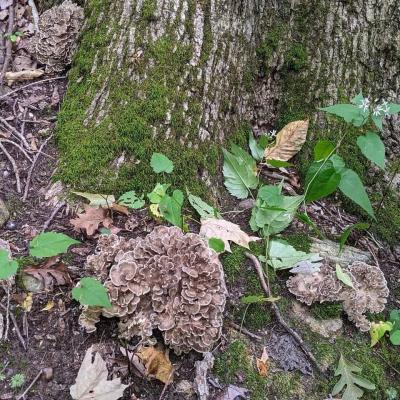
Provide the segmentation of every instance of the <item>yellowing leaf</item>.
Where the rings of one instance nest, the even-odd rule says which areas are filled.
[[[23,311],[29,312],[31,311],[33,303],[33,294],[29,292],[21,304],[21,307],[25,310]]]
[[[83,197],[89,200],[89,205],[93,207],[104,207],[102,206],[108,207],[115,203],[115,197],[112,195],[96,194],[84,192],[72,191],[72,193],[81,197]]]
[[[263,350],[261,357],[256,359],[256,363],[258,371],[261,376],[267,376],[269,372],[269,358],[266,347],[264,347]]]
[[[168,356],[167,352],[155,347],[142,347],[136,354],[144,365],[149,376],[154,377],[159,380],[165,384],[171,381],[172,374],[173,372],[173,368]]]
[[[97,352],[92,363],[92,346],[87,351],[78,373],[75,384],[70,389],[71,397],[75,400],[116,400],[122,398],[124,390],[129,386],[121,383],[120,377],[112,380],[107,380],[108,372],[105,362]]]
[[[229,241],[232,241],[237,244],[243,247],[248,248],[251,241],[256,241],[261,239],[257,237],[250,236],[241,230],[239,226],[231,222],[227,221],[223,219],[219,219],[209,218],[201,221],[200,235],[208,239],[213,238],[219,238],[224,242],[226,251],[231,252]]]
[[[46,306],[42,309],[40,310],[43,311],[51,311],[49,310],[53,309],[54,305],[55,305],[53,301],[51,301],[51,300],[47,302]]]
[[[151,204],[149,207],[150,211],[153,216],[158,218],[162,218],[162,216],[159,210],[159,204]]]
[[[393,323],[388,321],[384,322],[385,321],[381,321],[378,323],[371,323],[370,333],[371,339],[371,347],[375,346],[379,341],[385,334],[386,332],[390,332],[393,328]]]
[[[288,124],[277,134],[275,146],[265,148],[264,159],[271,160],[288,161],[295,155],[298,153],[306,140],[307,132],[309,124],[309,120],[301,120],[299,121],[295,121]]]

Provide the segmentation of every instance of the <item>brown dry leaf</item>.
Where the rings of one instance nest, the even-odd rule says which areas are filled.
[[[275,145],[271,147],[267,147],[265,150],[264,157],[267,160],[273,160],[288,161],[295,155],[298,153],[306,140],[307,133],[309,124],[309,120],[298,120],[300,121],[295,121],[288,124],[277,134]]]
[[[151,377],[154,377],[159,380],[165,384],[170,383],[173,371],[173,367],[169,359],[167,351],[165,351],[156,347],[142,347],[136,354],[144,365],[145,366],[147,375]]]
[[[261,376],[267,376],[269,372],[269,358],[266,347],[264,347],[263,350],[261,357],[256,359],[256,363],[258,371]]]
[[[128,208],[124,206],[117,203],[113,203],[110,208],[114,211],[121,214],[128,215],[129,215],[129,212]]]
[[[109,212],[107,209],[99,208],[94,208],[84,204],[84,212],[79,214],[78,213],[78,218],[69,220],[70,222],[78,232],[82,230],[85,231],[88,236],[93,236],[102,224],[106,228],[110,229],[112,233],[118,233],[118,228],[114,227],[112,219],[108,217]]]
[[[53,309],[55,304],[54,301],[50,300],[51,301],[48,301],[45,307],[40,310],[42,311],[49,311]]]
[[[7,81],[7,84],[10,86],[15,82],[30,80],[37,78],[43,75],[45,71],[38,69],[34,69],[30,70],[26,70],[15,72],[6,72],[5,77]]]
[[[219,219],[209,218],[201,221],[200,235],[208,239],[212,238],[216,238],[220,239],[224,242],[225,246],[225,251],[231,252],[229,241],[232,241],[237,244],[248,249],[250,242],[260,240],[259,237],[250,236],[240,229],[239,225],[238,225],[223,219]]]

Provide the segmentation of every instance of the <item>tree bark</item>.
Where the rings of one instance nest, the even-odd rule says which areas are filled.
[[[198,178],[210,183],[219,163],[217,146],[231,140],[243,143],[245,138],[237,133],[244,124],[249,124],[257,134],[294,119],[315,116],[315,107],[354,95],[363,88],[364,94],[396,100],[400,77],[400,0],[294,0],[290,1],[256,0],[88,0],[86,4],[87,17],[80,44],[70,76],[70,85],[59,120],[58,134],[62,159],[61,174],[67,182],[93,185],[94,179],[85,177],[107,170],[97,186],[104,189],[125,187],[121,178],[134,176],[141,164],[148,162],[145,147],[162,151],[173,156],[182,155],[184,163],[176,167],[176,182],[189,184]],[[399,142],[400,123],[393,119],[387,142],[393,144]],[[182,173],[191,161],[183,155],[188,150],[200,153],[188,175]],[[89,144],[94,145],[91,158],[83,152]],[[102,159],[93,155],[96,150]],[[150,171],[144,167],[145,176]],[[109,142],[104,137],[106,130]]]

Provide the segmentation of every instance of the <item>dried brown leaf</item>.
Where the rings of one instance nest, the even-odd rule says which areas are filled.
[[[267,147],[265,150],[264,157],[267,160],[273,160],[288,161],[295,155],[298,153],[306,140],[307,133],[309,124],[309,120],[298,120],[300,121],[295,121],[288,124],[277,134],[275,145],[271,147]]]
[[[30,80],[37,78],[43,75],[45,71],[38,69],[34,69],[30,70],[26,70],[15,72],[6,72],[5,77],[7,81],[7,84],[10,86],[15,82]]]
[[[263,350],[261,357],[256,359],[256,363],[258,371],[261,376],[267,376],[269,372],[269,358],[266,347],[264,347]]]
[[[78,213],[78,218],[72,219],[70,221],[76,231],[85,231],[88,236],[93,236],[101,226],[107,228],[116,233],[113,226],[113,222],[111,218],[108,217],[109,213],[108,209],[98,208],[94,208],[84,204],[84,212],[79,214]]]
[[[172,377],[173,369],[172,365],[169,359],[167,351],[165,351],[156,347],[142,347],[136,354],[144,365],[145,366],[147,375],[155,378],[166,384],[170,382]]]

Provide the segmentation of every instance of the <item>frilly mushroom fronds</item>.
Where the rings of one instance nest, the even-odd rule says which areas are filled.
[[[39,20],[39,31],[28,41],[28,47],[30,51],[40,63],[46,65],[46,72],[59,72],[64,70],[67,65],[71,63],[73,53],[76,47],[76,39],[81,27],[83,23],[84,15],[83,9],[70,1],[66,0],[61,5],[53,7],[42,14]]]
[[[161,226],[154,229],[147,237],[129,240],[112,235],[100,237],[95,255],[88,257],[87,267],[90,272],[103,281],[108,291],[112,305],[112,309],[103,309],[102,314],[107,317],[120,317],[119,329],[121,337],[129,339],[137,335],[145,341],[150,339],[154,329],[161,330],[166,343],[178,354],[192,350],[203,352],[209,351],[221,335],[223,316],[227,293],[222,266],[216,253],[209,249],[198,234],[184,234],[179,228]],[[82,325],[92,326],[97,317],[88,308],[81,318]]]
[[[353,284],[353,288],[345,285],[337,278],[335,272],[331,267],[326,265],[322,267],[320,271],[310,275],[302,274],[298,274],[289,278],[287,282],[287,286],[290,292],[295,295],[298,300],[308,305],[318,302],[327,302],[339,301],[343,302],[343,308],[352,322],[362,331],[368,331],[370,328],[370,323],[366,317],[367,312],[377,313],[383,311],[385,307],[389,293],[386,280],[382,272],[378,267],[369,265],[362,262],[355,262],[348,267],[347,272],[350,277]]]

